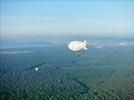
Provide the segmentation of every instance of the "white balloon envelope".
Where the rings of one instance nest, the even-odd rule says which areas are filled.
[[[73,51],[78,52],[83,49],[86,50],[87,50],[86,44],[87,46],[86,42],[87,43],[86,41],[72,41],[68,43],[68,48]]]

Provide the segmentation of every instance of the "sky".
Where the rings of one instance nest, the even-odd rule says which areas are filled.
[[[71,1],[71,0],[67,1],[63,0],[32,0],[1,0],[0,2],[1,12],[0,16],[1,22],[1,35],[32,35],[37,34],[35,35],[42,34],[97,34],[101,35],[110,34],[118,35],[129,34],[133,34],[134,36],[134,1],[130,0],[110,0],[108,1],[104,0],[98,1],[100,0],[88,0],[90,1],[75,0]]]

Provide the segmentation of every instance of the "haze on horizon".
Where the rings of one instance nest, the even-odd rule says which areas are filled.
[[[41,34],[39,35],[56,34],[87,34],[110,35],[133,35],[134,33],[134,1],[129,0],[109,1],[101,1],[96,0],[94,1],[44,1],[38,0],[40,1],[28,0],[29,1],[24,0],[18,1],[14,0],[8,1],[10,0],[2,0],[0,1],[1,11],[1,35],[11,36],[12,35],[31,35],[31,36],[35,34],[36,35]]]

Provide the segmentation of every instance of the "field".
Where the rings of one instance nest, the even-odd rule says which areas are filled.
[[[1,100],[133,100],[134,98],[134,45],[126,45],[122,44],[118,45],[111,45],[107,44],[100,48],[95,47],[95,45],[88,45],[88,50],[84,52],[84,50],[77,54],[69,50],[66,45],[53,46],[35,47],[13,48],[5,49],[1,49],[0,58],[0,85],[1,83],[0,90]],[[37,71],[35,70],[36,66],[38,69]]]

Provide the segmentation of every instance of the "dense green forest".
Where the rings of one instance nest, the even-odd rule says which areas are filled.
[[[2,49],[5,53],[0,54],[0,94],[0,99],[3,100],[133,100],[134,96],[134,55],[133,50],[134,52],[134,46],[109,46],[102,48],[94,48],[93,46],[89,46],[87,51],[81,51],[78,55],[73,52],[69,51],[67,47],[63,46],[51,46],[49,47],[41,47],[8,49]],[[37,66],[38,70],[36,72],[35,69]],[[18,50],[19,52],[14,53]]]

